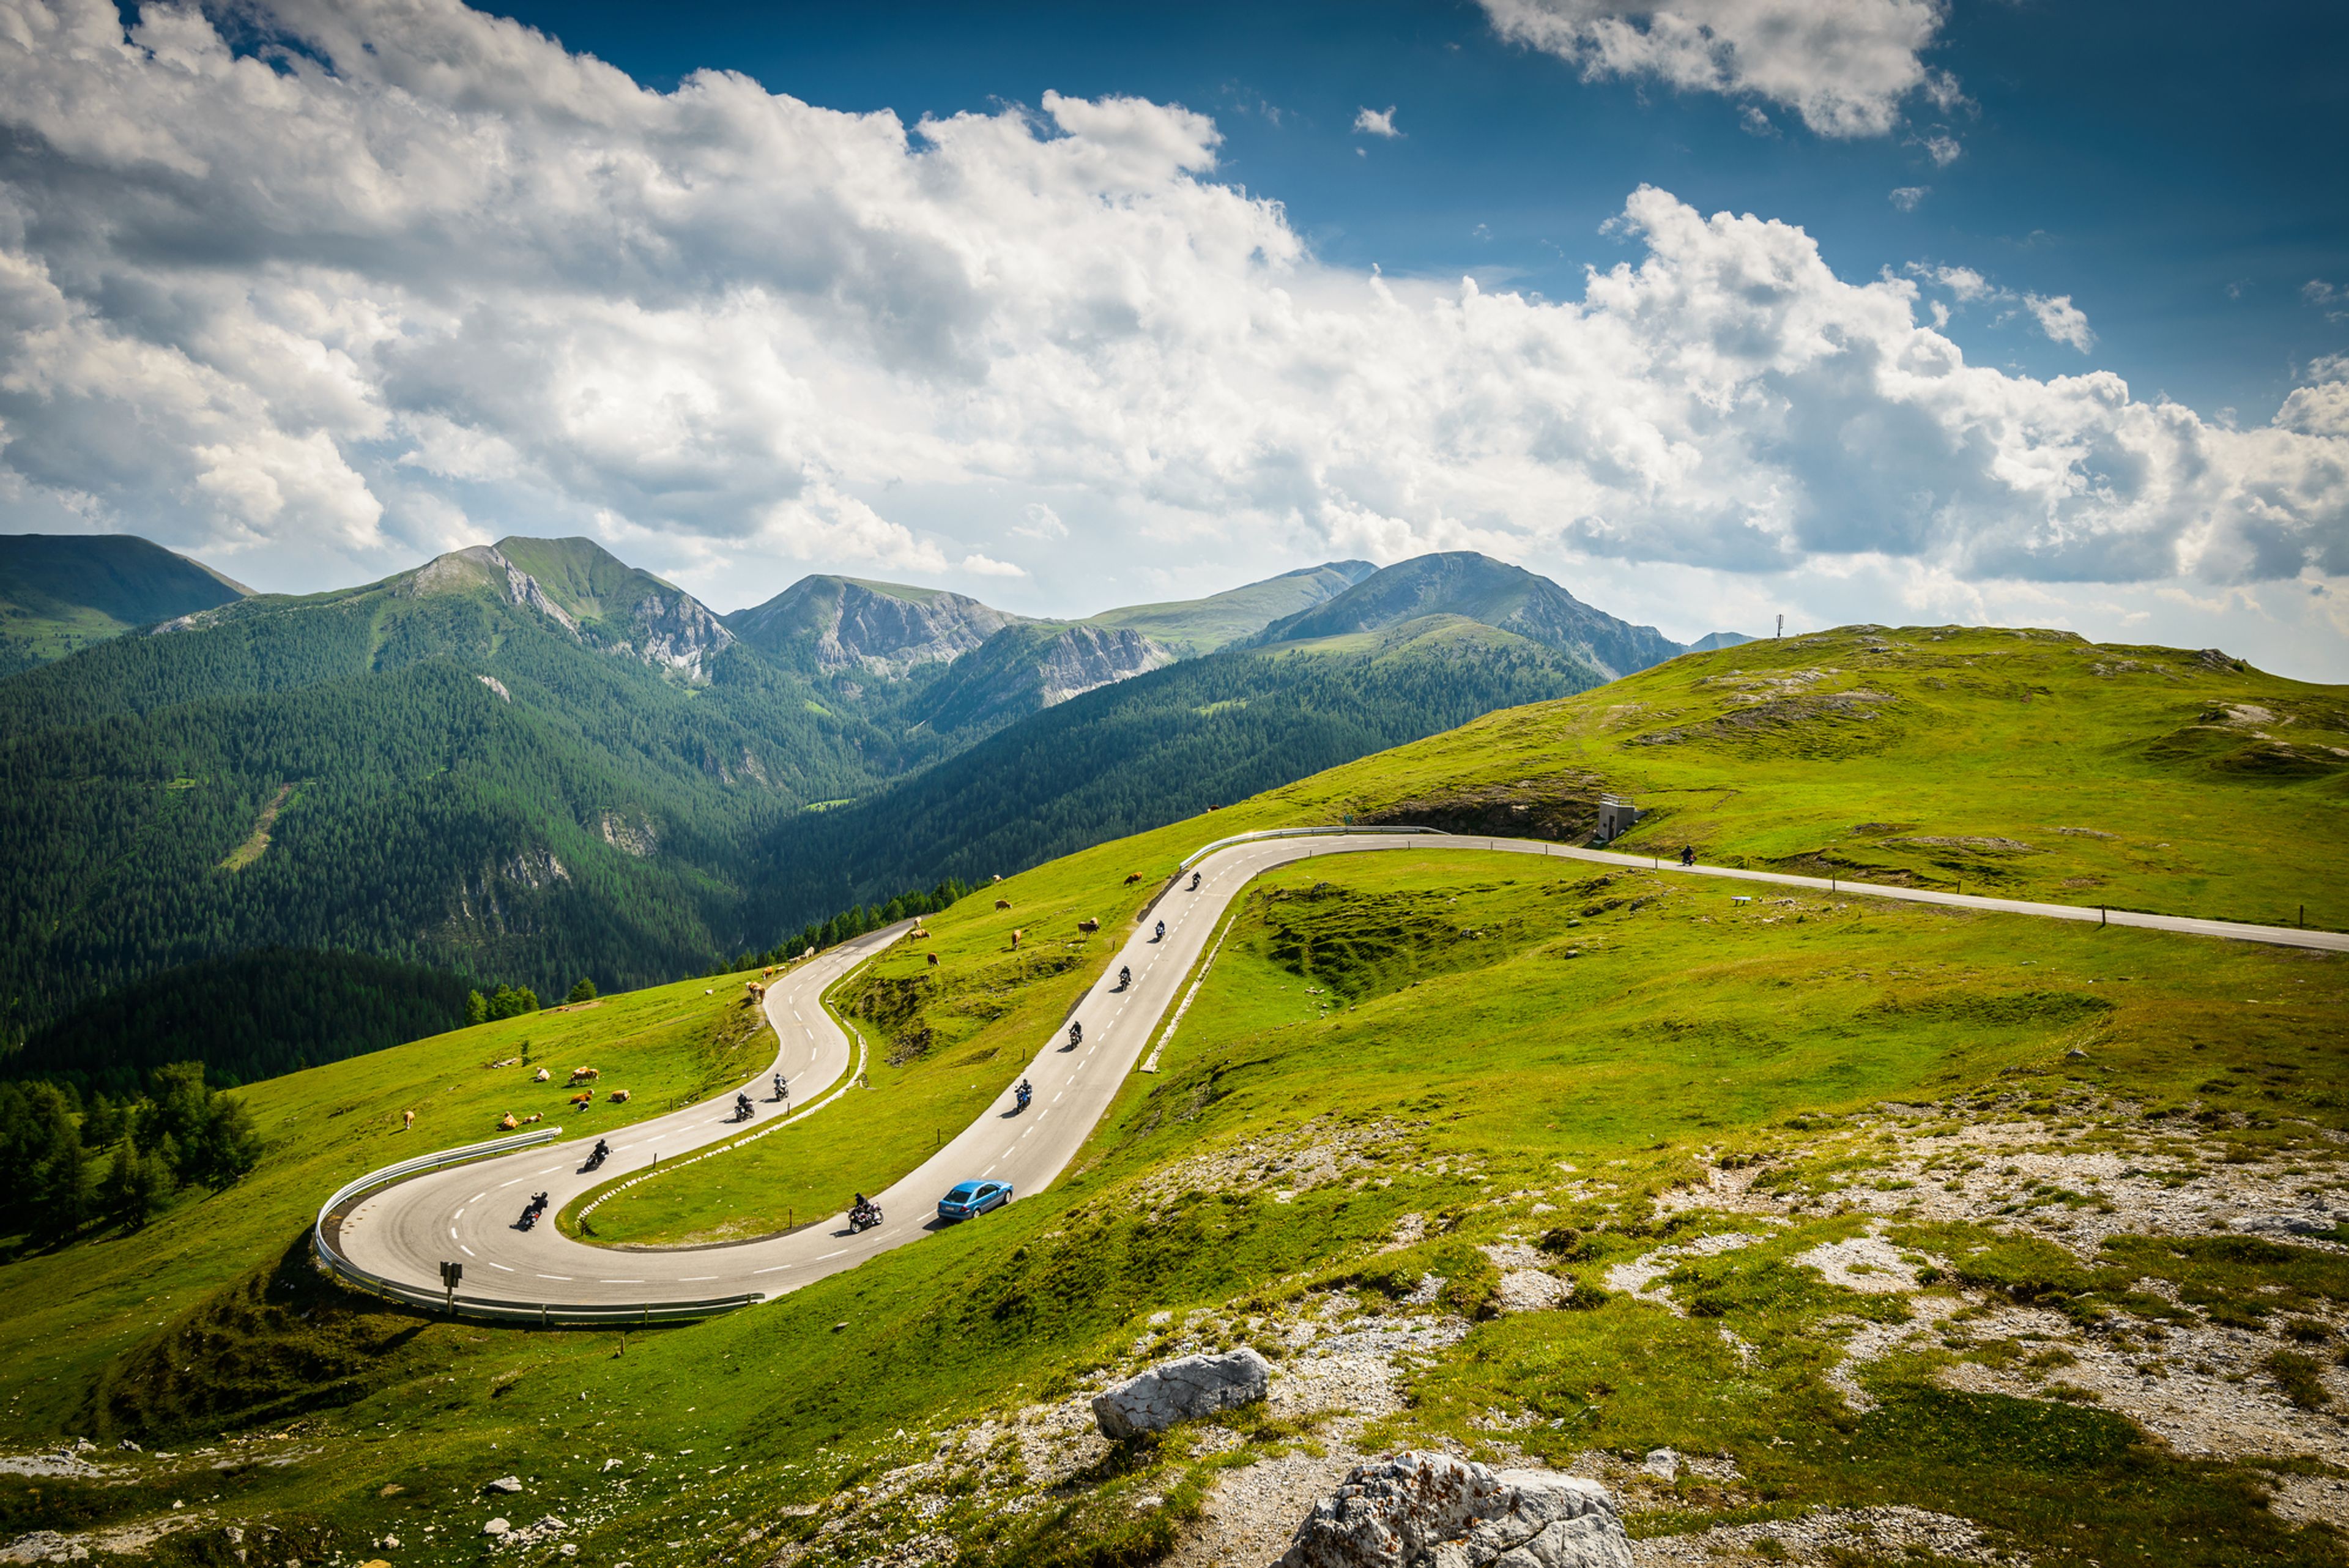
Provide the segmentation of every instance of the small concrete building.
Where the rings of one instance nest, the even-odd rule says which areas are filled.
[[[1599,821],[1596,836],[1600,843],[1610,842],[1630,829],[1637,823],[1640,814],[1630,796],[1604,793],[1600,797]]]

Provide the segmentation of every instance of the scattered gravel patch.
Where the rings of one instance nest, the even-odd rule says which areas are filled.
[[[2349,1522],[2349,1480],[2338,1477],[2294,1476],[2277,1478],[2269,1502],[2270,1511],[2281,1518],[2296,1524],[2323,1522],[2338,1528]]]
[[[1818,1270],[1829,1282],[1860,1293],[1911,1293],[1920,1288],[1916,1265],[1904,1262],[1899,1249],[1874,1234],[1818,1246],[1788,1260],[1794,1265]]]
[[[2027,1340],[2060,1350],[2074,1359],[2055,1368],[2030,1368],[2019,1359],[2002,1368],[1963,1360],[1940,1375],[1944,1386],[1959,1390],[2044,1399],[2053,1385],[2132,1419],[2180,1454],[2197,1458],[2306,1457],[2349,1468],[2349,1427],[2330,1412],[2307,1412],[2293,1406],[2261,1365],[2278,1342],[2261,1334],[2216,1325],[2170,1325],[2158,1345],[2125,1350],[2098,1336],[2082,1334],[2061,1314],[2035,1308],[2004,1307],[1961,1325],[1973,1341]],[[2323,1375],[2337,1408],[2349,1407],[2349,1379],[2337,1366]]]
[[[1611,1266],[1605,1278],[1606,1288],[1667,1308],[1678,1316],[1686,1314],[1667,1290],[1650,1290],[1653,1282],[1672,1272],[1683,1258],[1715,1256],[1768,1240],[1761,1234],[1731,1231],[1652,1251],[1630,1262]]]
[[[1822,1510],[1795,1520],[1718,1527],[1698,1532],[1632,1541],[1632,1558],[1637,1568],[1665,1568],[1669,1565],[1702,1564],[1712,1568],[1715,1559],[1753,1558],[1755,1544],[1767,1538],[1779,1543],[1788,1563],[1809,1563],[1848,1562],[1853,1555],[1869,1561],[1923,1556],[1938,1562],[2007,1564],[2009,1568],[2026,1568],[2031,1560],[2022,1552],[1992,1547],[1982,1529],[1966,1519],[1904,1506],[1892,1505],[1854,1510]]]

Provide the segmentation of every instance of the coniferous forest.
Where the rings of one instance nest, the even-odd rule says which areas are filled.
[[[943,907],[983,879],[1213,806],[1506,706],[1583,690],[1601,679],[1587,659],[1452,615],[1316,644],[1226,649],[1046,707],[966,751],[905,715],[936,668],[892,684],[833,678],[730,637],[701,607],[581,541],[504,541],[552,589],[494,550],[467,551],[366,587],[302,598],[243,598],[0,679],[0,865],[12,896],[0,911],[0,1077],[38,1076],[122,1099],[172,1061],[202,1061],[216,1087],[293,1070],[559,997],[580,982],[611,992],[795,954]]]

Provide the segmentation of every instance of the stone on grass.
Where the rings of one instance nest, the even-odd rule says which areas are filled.
[[[484,1490],[509,1493],[519,1493],[523,1489],[523,1483],[517,1476],[506,1476],[492,1480],[485,1484]]]
[[[1299,1528],[1278,1568],[1632,1568],[1629,1543],[1609,1494],[1598,1483],[1549,1470],[1495,1470],[1439,1452],[1410,1451],[1354,1469],[1336,1493],[1318,1503]]]
[[[502,1537],[511,1532],[512,1527],[509,1521],[501,1516],[488,1520],[483,1528],[483,1533],[487,1535]]]
[[[1164,1429],[1177,1423],[1266,1399],[1269,1366],[1254,1349],[1245,1347],[1229,1353],[1187,1356],[1153,1367],[1093,1398],[1092,1407],[1101,1432],[1114,1441]]]

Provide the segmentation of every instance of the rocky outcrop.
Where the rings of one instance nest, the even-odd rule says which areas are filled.
[[[626,635],[603,645],[608,651],[636,657],[645,663],[666,670],[697,683],[709,679],[709,662],[736,640],[734,635],[711,610],[686,594],[649,594],[637,603],[624,628]]]
[[[815,575],[800,581],[771,600],[728,617],[728,625],[747,642],[811,673],[835,675],[851,671],[883,680],[900,680],[924,664],[950,664],[1007,627],[1025,620],[957,593]]]
[[[606,597],[585,600],[576,615],[497,545],[475,545],[447,553],[394,583],[394,591],[412,598],[489,587],[510,605],[531,610],[581,644],[620,657],[630,658],[698,683],[708,680],[710,662],[735,640],[734,633],[710,610],[690,596],[594,552],[621,581]]]
[[[1094,1397],[1092,1405],[1101,1433],[1114,1441],[1164,1429],[1177,1423],[1264,1400],[1268,1392],[1269,1366],[1257,1352],[1245,1347],[1226,1354],[1186,1356],[1152,1368]]]
[[[1357,1467],[1336,1493],[1318,1503],[1299,1528],[1279,1568],[1631,1568],[1630,1545],[1610,1496],[1599,1484],[1551,1470],[1495,1470],[1439,1452],[1407,1451],[1378,1463]]]
[[[1136,630],[1081,625],[1072,625],[1045,648],[1037,664],[1042,707],[1050,707],[1083,693],[1176,662],[1174,652]]]

